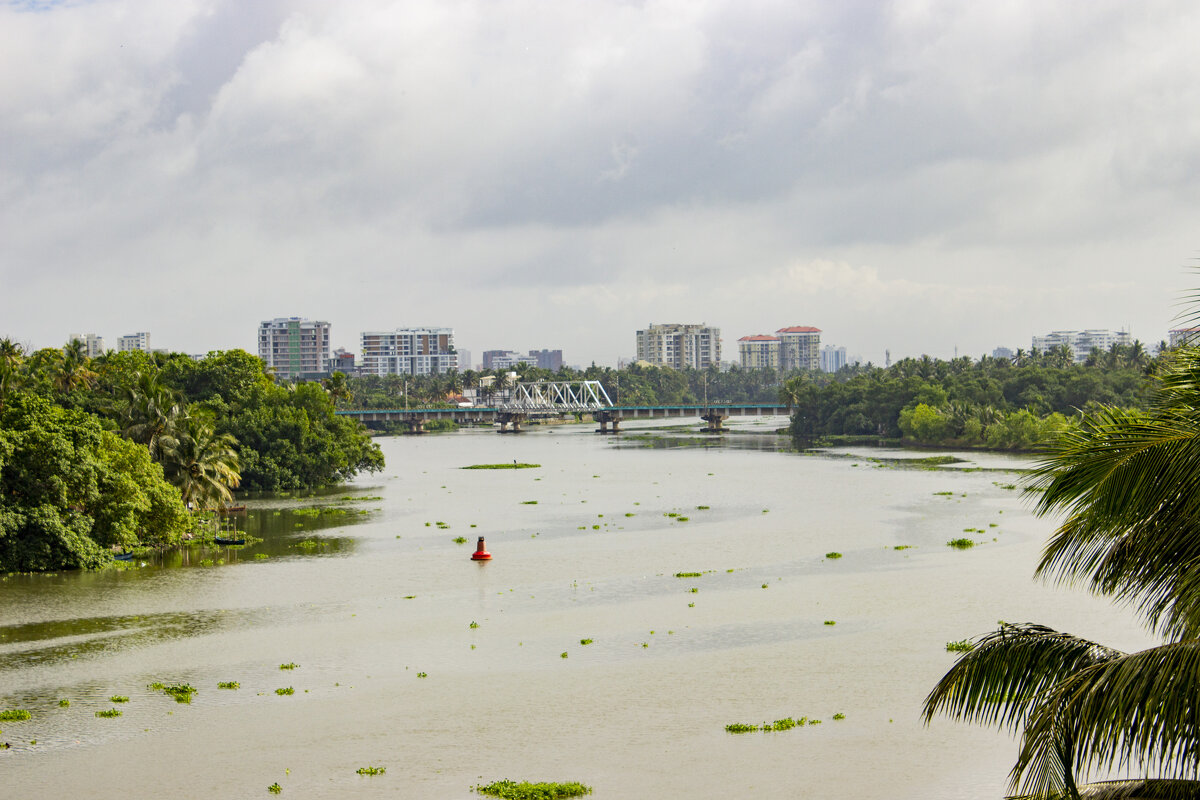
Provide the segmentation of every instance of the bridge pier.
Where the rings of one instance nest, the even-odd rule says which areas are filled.
[[[418,434],[425,433],[423,426],[424,420],[420,419],[408,419],[403,422],[407,426],[409,434]]]
[[[723,426],[724,420],[728,418],[728,414],[723,414],[717,411],[707,410],[699,416],[707,424],[703,432],[710,433],[722,433],[726,430]]]
[[[521,432],[521,425],[527,417],[523,414],[505,412],[497,415],[496,419],[499,425],[499,433],[517,433]],[[508,428],[511,424],[511,430]]]
[[[596,432],[601,434],[605,434],[609,433],[609,425],[611,425],[611,432],[614,434],[619,433],[620,416],[612,411],[602,410],[593,413],[593,419],[601,426]]]

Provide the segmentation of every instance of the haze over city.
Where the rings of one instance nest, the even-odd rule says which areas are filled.
[[[705,322],[721,329],[730,361],[740,336],[805,324],[876,364],[890,355],[977,356],[1000,346],[1029,348],[1031,336],[1057,329],[1124,328],[1148,344],[1166,337],[1197,279],[1195,221],[1200,215],[1200,64],[1194,56],[1200,7],[1184,2],[967,3],[485,2],[28,2],[0,7],[0,334],[40,347],[62,345],[69,332],[153,332],[155,346],[186,352],[254,347],[259,321],[293,314],[332,322],[332,346],[356,350],[360,331],[448,325],[465,349],[562,349],[568,362],[612,364],[634,352],[634,331],[655,322]]]

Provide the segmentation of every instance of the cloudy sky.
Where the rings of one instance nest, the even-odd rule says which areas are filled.
[[[887,2],[647,0],[643,2],[170,0],[74,2],[23,1],[0,4],[0,333],[38,347],[60,344],[70,331],[117,335],[148,329],[154,346],[190,352],[253,346],[259,320],[298,315],[332,322],[333,344],[357,351],[359,332],[417,325],[451,326],[460,346],[471,350],[561,348],[568,362],[611,364],[634,351],[634,331],[652,322],[702,322],[721,327],[727,359],[736,359],[738,337],[793,325],[816,325],[824,339],[879,363],[884,356],[972,354],[1029,346],[1031,335],[1057,329],[1123,327],[1154,343],[1175,323],[1200,253],[1200,3],[1181,2]]]

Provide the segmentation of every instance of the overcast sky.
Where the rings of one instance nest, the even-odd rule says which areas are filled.
[[[458,345],[469,350],[562,348],[566,362],[611,364],[635,351],[635,330],[653,322],[704,322],[721,328],[726,360],[737,360],[737,338],[793,325],[817,325],[824,340],[879,363],[883,356],[981,354],[999,346],[1029,348],[1031,336],[1057,329],[1124,328],[1153,343],[1176,324],[1182,293],[1199,285],[1200,225],[1200,4],[1193,2],[919,2],[737,1],[605,2],[171,0],[76,2],[24,1],[0,5],[0,333],[38,347],[62,344],[69,332],[117,335],[147,330],[154,346],[190,352],[254,346],[258,322],[282,315],[329,320],[334,344],[357,352],[360,331],[424,325],[453,327]]]

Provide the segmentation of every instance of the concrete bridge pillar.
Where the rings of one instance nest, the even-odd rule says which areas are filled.
[[[423,423],[424,421],[420,419],[409,419],[404,421],[408,428],[408,433],[413,434],[417,434],[424,433]]]
[[[726,430],[723,426],[724,420],[728,418],[728,414],[724,414],[714,411],[708,411],[700,415],[701,419],[706,422],[705,433],[721,433]]]

